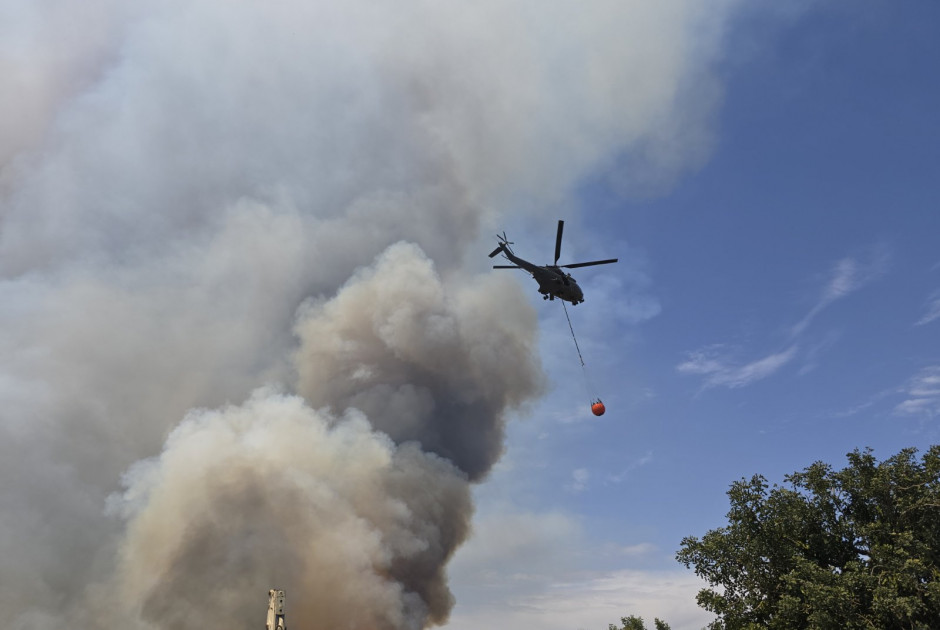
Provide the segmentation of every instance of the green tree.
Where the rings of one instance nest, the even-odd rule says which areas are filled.
[[[848,453],[848,466],[838,471],[819,461],[804,470],[785,477],[786,485],[769,487],[764,476],[734,482],[728,492],[731,506],[727,526],[707,532],[702,538],[686,537],[676,558],[715,588],[700,590],[697,604],[719,616],[709,627],[720,630],[775,628],[923,630],[940,627],[940,446],[932,446],[918,462],[915,449],[906,449],[879,464],[870,449]]]
[[[621,618],[622,628],[618,628],[615,624],[609,624],[608,630],[647,630],[643,618],[632,614],[631,616]],[[657,618],[654,620],[655,630],[670,630],[670,626],[661,620]]]

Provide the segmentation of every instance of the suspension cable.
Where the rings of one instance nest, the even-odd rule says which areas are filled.
[[[566,305],[564,300],[561,300],[563,307],[569,326],[574,342],[577,352],[582,368],[586,367],[577,341],[569,315],[567,311]]]
[[[602,416],[605,412],[605,407],[600,398],[596,396],[596,389],[586,367],[573,327],[564,299],[562,303],[572,336],[582,369],[582,374],[584,378],[584,384],[588,394],[591,396],[591,407],[592,413],[596,416]]]

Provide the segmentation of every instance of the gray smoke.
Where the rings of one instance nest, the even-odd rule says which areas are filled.
[[[641,190],[663,183],[699,162],[709,146],[709,117],[719,96],[709,71],[730,5],[683,0],[647,4],[483,1],[474,4],[196,0],[4,1],[0,6],[0,360],[0,619],[14,629],[257,627],[269,586],[286,587],[297,627],[420,628],[445,620],[451,604],[444,566],[470,528],[469,482],[482,480],[501,452],[505,416],[537,394],[536,321],[513,279],[473,275],[484,263],[478,234],[497,228],[509,208],[555,216],[588,171],[638,164],[621,183]]]
[[[137,464],[124,478],[125,492],[110,502],[129,523],[119,551],[121,563],[109,589],[134,606],[95,612],[88,626],[105,627],[139,611],[141,619],[161,628],[240,627],[259,610],[258,600],[245,595],[264,593],[271,583],[291,587],[291,616],[306,628],[416,629],[445,621],[453,603],[444,572],[445,563],[468,534],[472,510],[467,475],[483,475],[501,451],[503,413],[537,393],[538,369],[534,359],[534,312],[508,281],[464,277],[453,290],[446,288],[418,247],[400,243],[383,252],[374,266],[359,272],[329,301],[303,309],[298,325],[302,345],[296,356],[302,391],[316,407],[330,402],[335,409],[316,412],[300,398],[260,390],[243,406],[191,413],[171,434],[160,457]]]
[[[446,458],[476,481],[485,474],[500,456],[503,444],[503,414],[536,394],[538,384],[531,360],[535,353],[534,312],[505,276],[470,281],[462,277],[449,293],[436,276],[431,263],[416,247],[400,243],[383,252],[375,267],[360,271],[331,301],[306,307],[296,329],[302,343],[296,357],[299,376],[298,391],[316,406],[326,405],[339,410],[352,407],[365,411],[373,426],[397,442],[416,441],[426,450]]]
[[[122,506],[130,520],[120,556],[119,579],[109,590],[133,606],[96,611],[92,627],[108,627],[136,614],[157,628],[252,627],[247,621],[258,618],[266,589],[272,584],[289,584],[291,623],[304,628],[422,628],[429,622],[445,620],[452,603],[442,567],[454,549],[467,536],[471,505],[466,477],[445,460],[421,451],[415,443],[396,446],[385,436],[375,432],[362,414],[350,410],[343,418],[311,410],[301,399],[259,390],[246,404],[217,411],[194,412],[171,434],[161,457],[136,466],[127,476]]]

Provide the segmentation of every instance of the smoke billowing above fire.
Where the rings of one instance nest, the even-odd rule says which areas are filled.
[[[501,451],[504,412],[537,393],[539,374],[534,352],[533,311],[506,280],[463,278],[459,287],[448,290],[417,246],[400,243],[387,248],[374,265],[355,274],[332,299],[303,308],[297,325],[301,345],[295,357],[304,399],[259,389],[245,405],[191,413],[171,434],[160,457],[140,462],[125,476],[123,497],[110,500],[128,521],[112,591],[137,606],[142,619],[162,628],[239,627],[258,612],[258,600],[245,595],[265,592],[265,584],[288,584],[292,592],[291,617],[310,627],[417,628],[445,620],[453,603],[444,572],[445,562],[468,534],[472,514],[468,478],[484,475]],[[96,610],[92,625],[104,627],[136,612],[119,607],[120,615]]]
[[[718,93],[708,73],[730,3],[529,2],[429,3],[199,1],[48,3],[6,2],[0,21],[0,358],[0,578],[0,617],[13,629],[258,627],[268,587],[288,588],[292,624],[305,628],[417,629],[445,621],[453,603],[445,563],[471,530],[470,483],[483,480],[502,452],[505,420],[540,392],[535,313],[512,278],[477,274],[487,261],[467,250],[521,198],[527,208],[558,208],[585,174],[603,168],[628,189],[647,191],[699,162],[709,147],[709,118]]]
[[[331,301],[305,309],[296,328],[302,344],[296,356],[299,375],[298,390],[315,404],[341,409],[352,407],[365,411],[373,426],[398,442],[417,441],[427,450],[447,459],[474,480],[483,477],[502,452],[504,411],[518,406],[537,392],[537,370],[532,361],[535,354],[534,313],[505,277],[468,280],[450,292],[439,281],[429,260],[416,247],[398,243],[384,252],[375,267],[359,272]]]
[[[266,584],[291,585],[291,618],[304,627],[418,628],[446,617],[452,602],[443,571],[447,558],[468,533],[471,504],[465,476],[447,461],[425,452],[414,442],[396,446],[356,411],[339,418],[325,411],[314,411],[299,398],[260,391],[244,405],[216,411],[194,412],[172,433],[161,457],[133,468],[127,479],[126,503],[130,524],[121,552],[120,579],[113,591],[138,607],[141,618],[161,628],[252,627],[245,620],[256,619]],[[97,624],[117,622],[131,611],[119,609],[121,617],[108,617],[113,611],[98,611]]]

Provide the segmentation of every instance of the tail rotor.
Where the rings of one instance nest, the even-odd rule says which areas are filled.
[[[508,241],[505,231],[501,234],[497,234],[496,236],[499,243],[498,247],[492,251],[489,255],[490,259],[494,257],[498,254],[504,251],[512,252],[510,245],[515,243]]]

